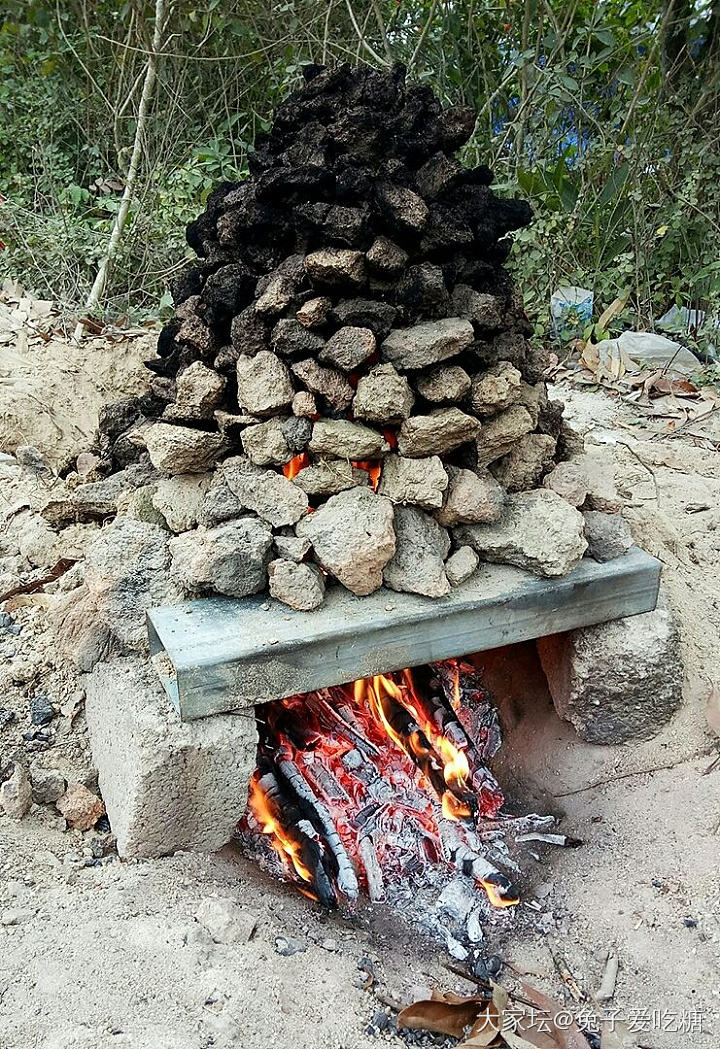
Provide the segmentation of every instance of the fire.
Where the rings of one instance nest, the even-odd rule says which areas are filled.
[[[492,881],[480,879],[480,883],[485,891],[491,904],[495,907],[501,909],[516,906],[520,901],[516,896],[508,897],[501,894],[497,885]]]
[[[291,480],[303,469],[309,465],[310,461],[309,456],[305,451],[295,456],[285,464],[283,465],[282,470],[286,478]]]
[[[260,778],[257,772],[252,777],[250,787],[249,806],[262,830],[263,834],[270,836],[272,846],[286,863],[291,863],[298,876],[306,883],[311,884],[313,879],[311,872],[303,862],[300,853],[300,845],[287,834],[277,815],[273,812],[270,800],[260,783]]]
[[[378,487],[382,470],[382,465],[379,460],[377,461],[352,461],[351,465],[355,467],[363,470],[369,474],[371,485],[374,492],[377,492]]]

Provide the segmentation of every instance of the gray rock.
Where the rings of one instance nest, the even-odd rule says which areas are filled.
[[[515,403],[520,401],[522,394],[522,377],[520,371],[507,361],[502,361],[473,379],[470,402],[474,411],[482,417],[491,416]]]
[[[299,471],[292,480],[293,484],[309,495],[332,495],[351,488],[368,485],[368,475],[365,471],[352,466],[351,462],[345,458],[341,460],[326,460],[311,464]]]
[[[662,604],[654,611],[539,639],[536,644],[558,715],[573,724],[581,738],[594,744],[609,744],[649,738],[655,735],[679,707],[682,697],[683,665],[678,631],[671,612]]]
[[[292,401],[291,408],[293,415],[302,418],[313,418],[319,414],[316,400],[314,396],[311,392],[303,390],[295,394]]]
[[[308,512],[308,496],[292,482],[280,473],[258,467],[243,457],[235,457],[223,463],[222,473],[224,482],[236,497],[242,507],[253,511],[262,519],[275,528],[294,524]]]
[[[44,768],[35,762],[30,769],[31,788],[33,801],[37,804],[54,804],[65,792],[67,783],[63,775],[58,768]]]
[[[380,349],[382,359],[394,365],[401,370],[415,370],[425,368],[457,355],[474,342],[474,334],[472,326],[468,321],[457,318],[446,318],[440,320],[425,322],[409,328],[393,330],[383,342]]]
[[[371,246],[366,255],[367,263],[371,270],[383,276],[390,277],[395,277],[401,274],[408,260],[408,253],[386,237],[378,236]]]
[[[161,515],[173,532],[180,533],[195,527],[198,521],[198,513],[213,480],[213,473],[204,474],[179,474],[170,478],[158,480],[152,499],[152,504]]]
[[[308,417],[291,416],[282,420],[281,427],[284,435],[289,447],[296,453],[302,452],[306,448],[312,433],[313,425],[312,421]]]
[[[520,438],[531,431],[533,427],[532,419],[526,408],[518,405],[514,405],[497,415],[482,426],[476,441],[478,467],[487,466],[508,453]]]
[[[451,586],[458,586],[469,578],[475,571],[479,564],[479,558],[476,552],[469,546],[462,546],[449,557],[445,564],[446,575]]]
[[[376,349],[376,337],[369,328],[347,326],[341,328],[330,337],[319,354],[319,360],[332,364],[346,372],[352,372],[373,355]]]
[[[378,458],[389,450],[389,446],[380,433],[364,425],[346,420],[322,420],[315,423],[309,449],[312,453],[323,457],[348,459],[358,461]]]
[[[332,287],[350,287],[358,289],[364,285],[366,279],[365,258],[362,252],[354,250],[337,248],[325,248],[308,254],[305,259],[305,267],[308,274],[314,282]]]
[[[416,593],[431,597],[441,597],[450,592],[450,585],[445,570],[444,562],[450,548],[449,534],[431,517],[417,509],[398,506],[395,511],[395,531],[397,539],[396,553],[384,568],[383,578],[386,585],[396,591]]]
[[[519,439],[509,452],[492,465],[492,473],[508,492],[524,491],[538,485],[544,473],[551,464],[556,447],[556,439],[550,435],[537,433],[529,433]]]
[[[501,304],[500,300],[489,294],[479,292],[467,285],[457,284],[452,295],[452,306],[456,315],[473,322],[485,331],[496,331],[501,327],[502,321]]]
[[[428,415],[410,417],[403,422],[398,435],[398,450],[401,455],[415,458],[432,455],[442,455],[473,439],[480,429],[480,422],[458,409],[449,407],[435,410]]]
[[[283,465],[289,461],[296,453],[295,449],[289,444],[283,424],[284,420],[276,418],[263,423],[247,427],[242,433],[241,438],[243,449],[252,462],[259,466]]]
[[[293,374],[310,392],[323,398],[329,410],[334,413],[340,413],[345,411],[352,401],[354,394],[353,388],[345,376],[334,368],[324,367],[311,357],[292,365]]]
[[[599,562],[606,562],[621,556],[633,545],[633,538],[628,524],[620,514],[608,514],[597,511],[587,511],[583,514],[585,522],[585,535],[588,545],[587,554]]]
[[[461,524],[477,524],[494,523],[501,517],[505,501],[505,492],[488,470],[482,469],[476,472],[447,465],[446,470],[449,476],[449,483],[442,506],[434,515],[436,520],[444,527],[450,527]]]
[[[359,379],[353,403],[353,413],[356,418],[382,423],[401,422],[409,416],[414,402],[414,396],[407,379],[399,374],[390,363],[376,366],[368,375]]]
[[[501,518],[493,524],[461,525],[454,532],[457,543],[471,545],[485,561],[512,564],[548,578],[564,575],[578,563],[587,547],[583,532],[584,521],[581,514],[553,492],[545,489],[509,495]]]
[[[56,717],[56,712],[52,702],[48,696],[43,694],[39,694],[30,698],[29,703],[29,713],[32,724],[41,726],[49,724]]]
[[[454,186],[458,181],[462,173],[462,169],[456,160],[448,158],[443,151],[438,151],[425,162],[415,175],[415,181],[423,197],[427,200],[435,199]]]
[[[617,513],[622,510],[623,502],[618,494],[615,484],[615,468],[611,452],[606,448],[596,451],[589,451],[571,461],[577,465],[583,470],[587,480],[588,491],[586,505],[587,509],[608,513]]]
[[[86,554],[84,584],[90,596],[91,604],[100,626],[104,625],[127,648],[143,648],[147,642],[145,612],[152,606],[171,603],[180,596],[169,578],[170,553],[168,549],[168,533],[161,527],[128,518],[118,517],[110,526],[103,529]]]
[[[428,208],[422,198],[407,188],[386,182],[376,185],[376,195],[380,208],[386,219],[390,224],[405,232],[420,232],[424,227],[428,218]]]
[[[378,493],[390,499],[393,503],[416,505],[428,510],[441,507],[443,502],[443,495],[448,485],[448,476],[439,457],[435,456],[418,459],[411,459],[396,455],[390,455],[384,458]]]
[[[164,515],[154,506],[153,501],[157,491],[158,483],[148,485],[144,485],[132,491],[123,493],[118,499],[117,504],[118,515],[157,525],[165,529],[169,527]],[[203,477],[207,475],[177,475],[183,477]]]
[[[393,505],[389,500],[375,494],[368,488],[357,487],[332,496],[312,514],[300,521],[296,527],[297,534],[310,540],[319,564],[333,575],[350,591],[359,595],[369,594],[381,585],[383,569],[395,552],[396,543],[393,525]]]
[[[259,921],[256,915],[227,898],[208,897],[202,901],[195,915],[196,919],[209,933],[215,943],[222,944],[230,944],[247,943],[251,938]]]
[[[291,561],[299,563],[309,554],[311,547],[309,540],[305,538],[301,538],[293,534],[288,535],[276,535],[274,541],[275,549],[280,559]]]
[[[304,327],[312,329],[322,327],[327,323],[329,314],[332,307],[332,299],[322,296],[308,300],[297,311],[295,315],[298,322]]]
[[[222,349],[215,360],[215,367],[224,362],[228,365],[232,365],[239,355],[251,356],[260,351],[268,348],[270,339],[269,322],[255,311],[254,306],[249,306],[234,317],[231,323],[231,347],[226,347]]]
[[[214,409],[219,405],[222,399],[226,385],[226,379],[199,361],[195,361],[176,377],[176,404],[183,406],[190,406],[197,409],[202,416],[211,417]]]
[[[242,518],[205,530],[199,529],[171,539],[169,545],[172,556],[172,574],[188,595],[215,592],[238,598],[259,592],[266,586],[267,568],[272,546],[272,534],[268,525],[255,518]]]
[[[295,393],[288,368],[274,353],[264,350],[251,357],[242,355],[238,359],[236,368],[237,374],[237,397],[239,406],[247,412],[260,416],[276,414],[289,406]]]
[[[26,768],[18,762],[13,763],[11,775],[0,784],[0,809],[10,818],[19,820],[24,818],[29,811],[32,803],[32,794],[30,780]]]
[[[533,424],[533,429],[537,427],[539,422],[540,410],[548,405],[547,389],[545,383],[541,382],[531,385],[524,381],[520,385],[520,395],[517,403],[525,407],[531,417]]]
[[[231,441],[235,441],[240,435],[243,429],[250,425],[256,424],[262,421],[260,417],[243,412],[239,414],[229,412],[222,410],[217,410],[213,413],[221,434]]]
[[[221,466],[216,472],[211,487],[206,493],[198,509],[197,516],[197,524],[209,528],[243,515],[243,508],[239,500],[224,481]]]
[[[456,365],[444,366],[440,365],[427,373],[418,375],[415,380],[416,389],[426,400],[436,403],[462,401],[471,390],[471,378],[464,369]]]
[[[153,465],[158,469],[170,474],[203,473],[212,469],[225,447],[225,442],[220,434],[163,423],[155,423],[143,432],[143,438]]]
[[[255,311],[264,316],[274,316],[283,312],[291,303],[296,292],[295,282],[288,276],[278,273],[274,273],[269,276],[261,293],[254,304]]]
[[[557,464],[543,479],[543,486],[554,491],[572,505],[579,508],[585,502],[588,492],[588,476],[578,462],[566,461]]]
[[[279,355],[292,357],[305,356],[317,354],[324,344],[324,340],[295,319],[289,318],[280,319],[273,329],[270,338],[272,350]]]
[[[324,600],[325,586],[322,574],[316,566],[289,560],[279,559],[270,562],[268,567],[269,585],[271,596],[297,611],[310,611],[320,606]]]

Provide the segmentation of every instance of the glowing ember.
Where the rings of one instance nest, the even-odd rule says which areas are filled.
[[[508,878],[488,862],[479,832],[484,821],[501,819],[502,793],[484,763],[500,745],[497,717],[472,666],[452,660],[413,672],[405,670],[278,701],[261,708],[259,762],[252,784],[248,811],[239,829],[246,841],[269,840],[288,876],[326,905],[354,902],[361,889],[377,900],[409,883],[431,882],[437,869],[454,870],[483,890],[494,907],[507,908],[519,902]]]
[[[382,470],[382,465],[380,460],[375,461],[352,461],[351,465],[355,467],[363,470],[369,474],[371,486],[374,492],[377,492],[378,487]]]
[[[303,469],[309,465],[310,461],[309,456],[305,451],[295,456],[288,462],[282,466],[282,470],[286,478],[291,480]]]

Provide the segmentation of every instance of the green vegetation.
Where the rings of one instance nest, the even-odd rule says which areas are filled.
[[[108,314],[156,312],[168,306],[167,281],[187,253],[182,230],[217,180],[242,177],[255,133],[267,125],[275,103],[296,84],[305,61],[407,62],[413,77],[430,84],[443,100],[470,102],[480,114],[468,155],[493,166],[501,190],[529,197],[537,214],[533,226],[518,235],[513,261],[539,332],[543,329],[550,291],[561,281],[594,288],[600,310],[619,295],[628,295],[626,310],[615,323],[649,323],[672,304],[716,309],[720,301],[720,150],[716,130],[720,109],[720,3],[688,0],[505,0],[329,0],[256,4],[246,0],[211,0],[202,6],[181,0],[168,5],[154,96],[144,135],[136,192],[103,302]],[[0,39],[0,240],[0,270],[71,306],[84,302],[105,249],[130,163],[142,87],[153,36],[155,4],[137,0],[5,0]]]

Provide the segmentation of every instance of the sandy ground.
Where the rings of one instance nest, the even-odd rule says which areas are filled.
[[[564,989],[551,952],[564,956],[578,982],[590,995],[597,987],[608,947],[616,948],[621,963],[612,1011],[639,1029],[631,1044],[657,1049],[714,1048],[720,1037],[719,803],[720,765],[706,774],[718,746],[705,725],[704,703],[718,681],[720,458],[706,439],[661,436],[602,391],[559,390],[578,429],[614,457],[636,540],[663,561],[665,586],[680,620],[686,664],[686,702],[668,727],[649,742],[617,748],[585,745],[555,715],[531,644],[497,652],[485,659],[489,675],[510,683],[513,699],[501,710],[506,739],[496,768],[513,807],[561,813],[565,829],[585,842],[578,850],[541,848],[537,860],[529,859],[520,907],[498,913],[486,930],[487,954],[499,954],[507,964],[500,981],[512,984],[520,973],[562,1002]],[[471,990],[443,966],[444,956],[382,911],[364,907],[355,919],[326,915],[287,886],[272,883],[230,846],[214,857],[181,855],[155,862],[121,863],[113,856],[92,860],[93,832],[66,831],[53,808],[36,806],[20,824],[0,815],[0,1049],[110,1049],[200,1049],[241,1045],[249,1049],[364,1049],[372,1045],[443,1044],[430,1038],[376,1031],[386,1001],[409,1001],[418,985]],[[17,612],[24,626],[8,664],[38,663],[30,672],[66,702],[74,684],[55,663],[42,605]],[[257,918],[256,931],[246,944],[216,945],[195,916],[203,900],[215,895],[240,902]],[[17,711],[18,723],[0,735],[0,765],[26,747],[19,729],[27,727],[27,680],[4,673],[2,705]],[[88,760],[82,711],[67,718],[52,748],[62,765],[86,773]],[[286,958],[276,952],[280,935],[298,940],[303,951]],[[679,1033],[698,1023],[700,1013],[703,1032]],[[363,990],[370,963],[376,979]]]

